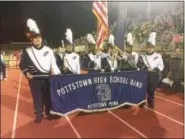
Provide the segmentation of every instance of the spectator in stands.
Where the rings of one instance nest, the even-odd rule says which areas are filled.
[[[0,72],[0,80],[1,80],[4,79],[2,80],[7,80],[7,71],[5,62],[3,56],[5,53],[6,52],[1,52],[1,59]]]
[[[181,35],[180,34],[176,34],[174,35],[173,36],[172,43],[176,46],[174,47],[178,47],[181,42]]]
[[[167,55],[167,50],[164,46],[161,51],[161,53],[164,65],[164,70],[162,72],[162,79],[166,77],[169,71],[170,59],[171,57],[168,53]]]
[[[181,57],[180,48],[178,47],[177,46],[174,50],[174,52],[172,56],[171,55],[170,68],[171,77],[174,81],[178,81],[180,77],[180,69],[182,65],[181,66],[181,62],[182,64],[181,59],[182,61]]]
[[[165,84],[167,84],[175,91],[180,92],[184,89],[181,88],[183,88],[180,82],[180,73],[182,66],[182,60],[181,56],[180,49],[179,47],[175,47],[174,51],[171,57],[170,62],[169,71],[167,76],[161,81]]]

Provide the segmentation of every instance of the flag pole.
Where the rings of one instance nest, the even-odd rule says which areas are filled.
[[[146,12],[147,12],[146,15],[147,13],[147,18],[150,19],[151,15],[151,1],[149,0],[148,2],[148,6]]]

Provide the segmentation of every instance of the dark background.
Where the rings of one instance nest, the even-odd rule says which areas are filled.
[[[96,31],[96,24],[97,20],[92,12],[92,2],[68,2],[62,1],[64,2],[0,2],[0,11],[1,19],[0,23],[1,27],[0,32],[1,43],[5,43],[13,41],[17,41],[21,42],[27,41],[26,33],[28,30],[26,26],[26,22],[29,17],[35,20],[44,38],[45,38],[50,42],[57,44],[59,44],[64,35],[66,28],[71,28],[73,32],[75,38],[79,38],[93,31]],[[127,9],[128,11],[128,16],[134,17],[142,14],[144,18],[146,14],[147,2],[129,2]],[[167,8],[175,5],[171,2],[151,2],[152,14],[159,14]],[[109,25],[113,24],[116,20],[117,8],[118,2],[108,2],[109,21]]]

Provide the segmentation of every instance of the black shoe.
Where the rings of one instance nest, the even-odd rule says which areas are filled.
[[[154,103],[150,103],[146,106],[152,109],[154,109]]]
[[[40,123],[42,118],[42,115],[36,115],[36,119],[33,121],[36,123]]]
[[[46,115],[46,119],[50,121],[51,119],[52,121],[52,116],[53,115],[50,114]]]

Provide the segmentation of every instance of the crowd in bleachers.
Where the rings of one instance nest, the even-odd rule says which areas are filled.
[[[142,20],[142,17],[136,18],[134,22],[133,21],[129,28],[133,29],[132,30],[133,35],[135,39],[135,42],[138,44],[145,42],[146,42],[147,39],[151,31],[151,30],[155,29],[157,34],[156,38],[157,44],[162,46],[163,47],[167,47],[168,50],[170,44],[177,43],[181,43],[183,42],[183,38],[180,39],[180,41],[174,38],[175,36],[176,38],[178,33],[182,38],[183,36],[184,31],[183,14],[183,9],[178,7],[176,8],[167,10],[163,13],[160,15],[153,17],[149,20]]]

